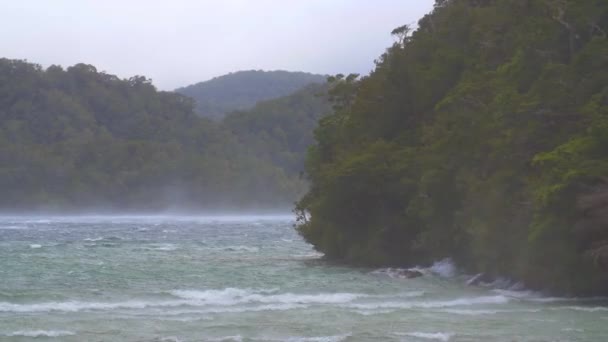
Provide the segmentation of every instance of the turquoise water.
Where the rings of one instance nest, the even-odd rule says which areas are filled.
[[[351,268],[327,263],[296,235],[291,216],[189,217],[149,216],[95,217],[0,217],[0,341],[346,341],[608,341],[608,302],[600,299],[583,300],[544,297],[531,292],[467,287],[465,279],[446,260],[423,270],[426,276],[415,279],[400,279],[397,270]]]

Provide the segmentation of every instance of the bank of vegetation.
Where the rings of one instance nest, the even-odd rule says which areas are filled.
[[[608,294],[608,2],[597,0],[437,0],[433,12],[421,19],[415,32],[405,25],[393,31],[396,41],[377,61],[376,69],[367,77],[337,77],[332,91],[335,113],[322,119],[316,131],[316,143],[307,157],[307,170],[312,186],[297,205],[299,233],[329,258],[367,265],[420,265],[449,256],[468,273],[484,272],[488,277],[505,276],[524,281],[527,286],[567,294]]]

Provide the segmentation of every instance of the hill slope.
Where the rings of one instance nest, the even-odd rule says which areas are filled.
[[[227,115],[222,122],[222,127],[231,133],[242,147],[249,152],[283,169],[287,174],[298,175],[304,171],[304,161],[307,150],[314,142],[313,132],[320,118],[332,111],[327,95],[328,84],[312,84],[292,94],[277,99],[260,102],[247,111],[234,112]]]
[[[524,281],[527,286],[570,294],[608,294],[608,1],[437,0],[434,11],[419,22],[419,29],[410,36],[407,26],[393,31],[398,40],[378,61],[374,73],[363,79],[340,79],[339,111],[321,120],[315,135],[317,143],[308,156],[307,169],[312,182],[311,190],[298,204],[301,234],[330,258],[365,264],[414,266],[450,256],[470,274],[482,272],[489,278],[504,276]]]
[[[194,115],[192,99],[173,92],[158,92],[146,77],[138,76],[125,80],[98,71],[91,65],[79,64],[65,69],[55,66],[44,69],[37,65],[17,60],[0,59],[0,198],[0,211],[44,209],[49,210],[132,210],[187,209],[288,208],[306,188],[306,182],[299,177],[304,154],[301,146],[291,144],[280,131],[289,132],[289,137],[305,144],[311,141],[312,124],[325,108],[323,100],[304,90],[296,95],[262,104],[251,113],[234,114],[227,123],[219,123]],[[286,163],[268,157],[275,153],[294,163],[288,168]]]
[[[286,96],[312,83],[325,83],[325,76],[301,72],[273,71],[252,71],[241,71],[218,77],[192,85],[176,89],[178,93],[191,97],[195,100],[195,111],[201,116],[213,119],[221,119],[229,112],[248,109],[254,106],[257,102]]]

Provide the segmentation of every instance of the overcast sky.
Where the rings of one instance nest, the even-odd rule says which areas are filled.
[[[82,62],[95,65],[98,69],[123,77],[143,75],[153,79],[155,86],[167,90],[205,80],[233,71],[254,69],[304,71],[326,74],[358,72],[367,73],[373,69],[373,62],[393,41],[390,35],[392,29],[403,24],[413,24],[432,8],[434,0],[164,0],[0,0],[0,57],[22,59],[48,66],[52,64],[67,66]]]

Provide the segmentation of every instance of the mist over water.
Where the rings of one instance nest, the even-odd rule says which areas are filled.
[[[421,270],[425,276],[414,279],[402,279],[398,270],[354,268],[327,263],[293,231],[293,215],[204,215],[158,215],[0,216],[0,341],[396,341],[604,341],[608,335],[608,308],[604,299],[550,298],[521,289],[499,289],[466,287],[466,278],[446,260]]]

